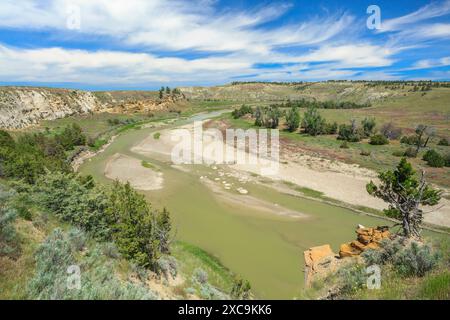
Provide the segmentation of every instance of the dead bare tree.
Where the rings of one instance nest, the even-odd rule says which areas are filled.
[[[425,125],[421,124],[416,127],[415,131],[416,135],[416,153],[418,153],[422,147],[424,149],[433,138],[436,134],[436,132],[435,128]]]

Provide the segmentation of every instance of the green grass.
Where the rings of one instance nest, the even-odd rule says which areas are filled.
[[[200,248],[194,245],[181,241],[176,241],[172,246],[172,255],[179,261],[182,274],[191,276],[196,268],[201,268],[208,273],[208,282],[226,292],[230,292],[233,281],[233,274],[230,270],[223,266],[218,259]],[[191,283],[190,279],[186,279],[186,287]]]
[[[444,300],[450,300],[450,273],[448,270],[441,273],[443,274],[432,275],[426,278],[421,285],[418,295],[419,299]]]
[[[19,237],[19,244],[18,255],[13,259],[6,257],[0,257],[0,300],[6,300],[27,299],[27,283],[33,277],[35,268],[35,253],[40,244],[51,231],[57,227],[67,229],[69,225],[59,222],[53,215],[45,215],[34,205],[29,208],[33,213],[33,221],[27,221],[21,218],[17,218],[15,225],[16,230]]]
[[[142,166],[146,168],[151,169],[155,171],[160,171],[160,169],[158,167],[151,163],[147,161],[143,160],[141,163]]]
[[[34,270],[34,253],[39,243],[32,235],[31,229],[28,224],[23,221],[16,223],[16,228],[26,231],[22,234],[20,234],[20,256],[16,259],[10,259],[6,257],[0,257],[0,299],[2,300],[9,299],[7,300],[26,299],[26,290],[28,281],[33,276]]]
[[[159,133],[161,132],[157,132],[153,134],[153,138],[156,140],[158,140],[159,139],[161,134]]]
[[[98,151],[100,149],[106,144],[108,143],[108,140],[100,138],[95,140],[93,146],[91,147],[94,151]]]
[[[117,119],[123,121],[130,119],[137,122],[143,121],[151,119],[147,115],[131,114],[133,115],[120,114],[100,113],[98,114],[76,115],[54,120],[48,120],[42,121],[38,128],[30,128],[30,130],[41,130],[47,128],[53,130],[51,131],[61,129],[73,123],[79,124],[85,134],[94,138],[107,132],[116,130],[117,126],[113,126],[107,121]]]
[[[305,195],[306,196],[312,197],[315,198],[323,198],[324,196],[324,194],[322,192],[311,189],[306,187],[301,187],[299,186],[294,189],[298,191],[299,191]]]

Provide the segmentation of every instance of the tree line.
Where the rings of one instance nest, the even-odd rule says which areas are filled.
[[[159,98],[162,99],[165,97],[163,96],[168,96],[172,95],[173,96],[180,95],[181,93],[181,92],[178,88],[170,89],[171,88],[167,86],[165,87],[161,87],[159,91],[158,90],[159,96]]]
[[[397,156],[416,157],[421,149],[426,148],[431,140],[436,137],[436,131],[433,127],[425,125],[418,125],[413,135],[405,136],[401,137],[402,131],[391,122],[383,124],[378,130],[375,118],[371,117],[367,117],[360,121],[353,119],[348,123],[338,125],[337,122],[327,122],[315,104],[310,104],[301,116],[300,109],[297,104],[274,104],[267,106],[253,108],[247,105],[243,105],[232,112],[232,117],[236,119],[246,116],[254,119],[254,125],[271,129],[275,129],[279,127],[280,121],[284,116],[286,130],[290,132],[297,132],[300,128],[300,132],[313,136],[324,135],[336,135],[337,140],[343,141],[340,148],[349,148],[348,142],[359,142],[364,139],[369,139],[368,143],[372,145],[385,145],[390,143],[390,140],[395,140],[399,139],[402,144],[411,146],[401,152],[395,151],[393,155]],[[450,153],[443,155],[434,150],[428,150],[423,159],[430,167],[441,167],[450,165]],[[441,138],[437,144],[441,146],[447,146],[450,144],[448,138]],[[370,152],[362,154],[363,155],[370,155]],[[291,106],[287,109],[286,110],[286,106]]]
[[[301,108],[305,108],[314,107],[320,109],[353,109],[366,108],[371,106],[370,102],[361,104],[349,101],[334,101],[330,100],[326,101],[311,100],[301,99],[293,101],[289,100],[286,102],[277,105],[281,108],[290,108],[294,107]]]

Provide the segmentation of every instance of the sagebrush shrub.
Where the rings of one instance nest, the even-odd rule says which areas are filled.
[[[421,277],[436,266],[438,262],[439,256],[437,253],[433,253],[430,246],[425,244],[421,244],[414,241],[405,246],[403,237],[393,240],[384,239],[380,244],[380,248],[376,250],[368,250],[362,253],[362,257],[367,265],[379,264],[378,265],[392,264],[397,272],[405,276],[416,276]]]
[[[361,255],[367,265],[374,265],[372,264],[382,265],[393,262],[393,258],[402,248],[402,241],[400,238],[393,240],[387,239],[383,239],[380,243],[380,249],[371,249],[364,251]]]
[[[364,287],[366,283],[367,277],[364,266],[359,264],[353,264],[344,267],[338,270],[338,275],[340,286],[340,292],[343,294],[349,294],[354,292]]]
[[[74,250],[77,251],[81,251],[85,247],[87,240],[85,233],[78,229],[74,228],[70,230],[69,230],[67,234],[69,242],[72,244]]]
[[[434,268],[437,264],[439,257],[437,253],[433,253],[430,246],[417,243],[418,242],[411,242],[409,246],[398,252],[394,257],[393,264],[399,273],[405,276],[414,276],[423,277],[426,273]]]
[[[102,251],[104,255],[110,258],[114,259],[118,259],[120,256],[120,254],[117,247],[114,243],[110,242],[107,242],[102,244]]]
[[[75,260],[72,254],[72,248],[70,243],[65,236],[61,229],[55,229],[41,245],[38,249],[35,255],[36,266],[35,269],[35,275],[28,284],[28,295],[33,299],[59,300],[64,299],[68,294],[67,281],[67,268],[71,265],[75,265]]]
[[[195,281],[201,284],[203,284],[207,283],[208,279],[208,275],[206,271],[201,268],[196,268],[193,273],[193,281]]]
[[[210,300],[229,300],[230,298],[229,296],[213,286],[208,283],[206,283],[201,285],[200,291],[200,295],[203,299]]]
[[[170,275],[174,280],[178,273],[177,261],[176,260],[173,256],[166,255],[161,257],[157,260],[157,267],[158,265],[157,272],[161,274],[167,279],[168,279]]]
[[[10,192],[6,192],[0,185],[0,256],[5,255],[10,255],[14,253],[18,250],[19,245],[19,241],[17,233],[15,228],[14,223],[17,217],[17,213],[14,209],[10,208],[7,202],[14,195]]]
[[[77,245],[73,243],[68,234],[59,229],[55,229],[41,245],[38,249],[35,256],[36,262],[35,274],[29,283],[27,292],[30,299],[38,299],[67,300],[71,299],[116,300],[125,299],[129,300],[142,299],[155,299],[156,295],[142,284],[133,282],[119,280],[116,276],[113,263],[105,259],[99,247],[95,247],[85,255],[77,259]],[[80,269],[80,288],[69,288],[67,284],[69,275],[67,271],[69,266],[78,266]]]
[[[416,148],[410,147],[405,150],[404,155],[405,156],[409,158],[415,158],[417,156],[417,152]]]

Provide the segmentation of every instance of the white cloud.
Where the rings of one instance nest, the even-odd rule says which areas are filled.
[[[277,46],[315,44],[325,41],[337,35],[350,25],[354,18],[345,14],[323,19],[318,18],[269,30],[257,27],[281,16],[289,9],[288,5],[278,4],[261,7],[257,10],[217,12],[212,2],[201,2],[173,0],[169,1],[159,0],[100,0],[96,1],[86,0],[48,0],[44,2],[33,0],[18,1],[14,0],[3,0],[0,4],[0,26],[27,29],[33,28],[58,30],[62,32],[74,32],[67,29],[67,7],[75,5],[81,9],[81,35],[105,35],[130,45],[162,50],[194,50],[214,52],[231,51],[266,52]]]
[[[367,44],[349,44],[351,45],[331,46],[324,46],[317,50],[305,56],[298,58],[298,61],[312,62],[333,61],[339,62],[341,68],[372,67],[379,67],[391,65],[393,61],[388,57],[399,51],[396,49]]]
[[[425,6],[409,14],[399,17],[382,21],[381,30],[382,32],[391,31],[400,31],[404,30],[413,24],[417,24],[422,21],[450,14],[450,0],[446,0],[439,3],[432,3]]]
[[[413,44],[416,46],[420,43],[432,41],[442,41],[443,39],[450,38],[450,23],[431,22],[432,19],[445,16],[450,15],[450,0],[447,0],[439,2],[434,2],[423,7],[409,14],[392,19],[382,21],[381,28],[378,33],[388,32],[392,34],[391,43],[408,43]]]
[[[425,38],[423,39],[434,38],[440,39],[445,38],[449,38],[450,36],[450,23],[434,23],[436,24],[431,24],[422,26],[417,28],[410,33],[410,34],[415,36],[416,37]]]
[[[157,57],[150,54],[107,51],[97,51],[91,52],[84,50],[71,50],[60,48],[36,49],[19,49],[0,46],[0,81],[9,81],[13,78],[17,81],[57,82],[114,83],[144,83],[149,81],[158,82],[165,82],[171,79],[187,79],[193,75],[198,79],[204,78],[209,79],[213,75],[219,78],[229,77],[236,72],[244,72],[250,69],[251,63],[244,60],[239,60],[232,57],[213,57],[191,60],[176,58]]]
[[[366,69],[392,66],[396,61],[398,52],[410,49],[405,40],[449,37],[449,24],[442,23],[424,24],[420,22],[450,13],[450,0],[446,0],[441,6],[431,4],[403,17],[383,21],[383,31],[398,35],[399,41],[388,42],[360,40],[354,17],[348,14],[331,14],[326,17],[315,17],[296,23],[282,24],[277,27],[267,28],[265,24],[281,17],[291,8],[287,4],[261,5],[257,8],[241,11],[216,9],[215,1],[153,0],[20,0],[1,0],[0,5],[0,28],[9,28],[21,30],[48,30],[52,36],[95,42],[99,36],[105,41],[114,42],[114,47],[120,47],[122,51],[100,50],[81,50],[62,48],[29,48],[29,43],[23,43],[23,48],[0,45],[0,81],[59,82],[76,82],[92,84],[136,84],[170,82],[224,82],[247,73],[251,79],[278,80],[318,80],[363,77],[357,68],[365,68],[364,74],[389,78],[398,76],[387,72],[371,72]],[[67,30],[68,9],[69,5],[78,5],[81,11],[81,30]],[[172,56],[188,56],[202,51],[202,58],[191,59],[165,56],[161,52],[170,52]],[[280,67],[255,67],[256,64],[281,63]],[[301,48],[304,50],[281,50],[287,48]],[[187,55],[172,54],[181,52]]]
[[[450,57],[442,57],[444,58],[436,59],[430,59],[420,60],[415,63],[412,68],[408,68],[412,70],[417,69],[425,69],[439,67],[445,66],[449,66],[450,64]]]
[[[308,76],[312,79],[320,79],[334,78],[354,75],[355,71],[343,70],[347,68],[388,65],[391,63],[388,57],[393,52],[374,46],[368,45],[325,47],[301,56],[275,55],[269,56],[263,55],[233,54],[217,57],[213,56],[191,60],[173,57],[160,57],[146,53],[135,53],[115,51],[99,51],[73,50],[61,48],[26,49],[8,47],[0,45],[0,81],[8,81],[12,79],[16,81],[55,82],[80,82],[93,84],[97,83],[140,84],[148,82],[193,81],[206,81],[225,82],[237,75],[248,74],[259,74],[266,77],[270,75],[279,77],[275,79],[300,77],[305,80]],[[292,65],[275,68],[257,68],[253,66],[258,63],[263,63],[271,60]],[[329,63],[311,66],[311,62],[329,61]]]

